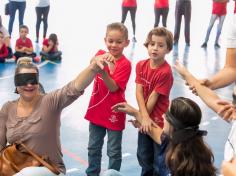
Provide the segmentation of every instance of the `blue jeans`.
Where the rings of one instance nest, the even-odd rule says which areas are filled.
[[[11,35],[14,21],[15,20],[15,16],[16,10],[19,10],[19,26],[24,24],[23,23],[24,14],[26,6],[26,2],[22,2],[10,1],[9,7],[10,11],[10,16],[8,30],[10,35]]]
[[[14,175],[15,176],[55,176],[57,175],[53,173],[48,169],[44,167],[27,167],[23,169],[19,172]],[[64,176],[64,174],[62,173],[57,176]]]
[[[141,176],[158,176],[159,174],[159,170],[157,165],[154,164],[157,163],[158,156],[160,151],[160,145],[156,143],[153,140],[149,135],[143,134],[139,132],[138,137],[138,143],[137,156],[139,164],[142,167]]]
[[[222,29],[225,17],[225,15],[220,16],[213,14],[212,15],[210,21],[209,26],[207,30],[207,33],[205,39],[205,43],[207,43],[209,39],[210,34],[213,26],[217,18],[219,18],[219,22],[217,28],[217,32],[215,42],[215,44],[218,43],[218,42]]]
[[[109,164],[108,169],[113,169],[119,171],[121,166],[122,156],[121,148],[122,138],[122,131],[116,131],[112,130],[90,123],[89,126],[89,134],[88,155],[88,161],[89,165],[87,169],[86,170],[87,175],[90,176],[99,176],[100,170],[101,172],[101,167],[102,149],[104,141],[104,138],[107,132],[108,137],[107,146],[107,154],[109,158]]]

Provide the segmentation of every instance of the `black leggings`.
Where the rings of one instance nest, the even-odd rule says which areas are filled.
[[[43,37],[44,39],[46,36],[48,25],[48,17],[50,6],[46,6],[48,7],[38,7],[34,8],[36,9],[37,18],[36,27],[36,36],[38,40],[39,36],[39,33],[41,21],[43,21],[44,26]]]
[[[122,5],[122,18],[121,23],[124,23],[126,19],[128,11],[130,11],[130,14],[132,23],[133,31],[133,35],[135,35],[135,29],[136,27],[135,20],[137,7],[123,7]]]
[[[165,28],[167,25],[166,26],[167,20],[167,18],[169,10],[168,6],[167,8],[154,8],[155,18],[154,28],[155,26],[156,28],[159,24],[161,14],[162,16],[162,24]]]

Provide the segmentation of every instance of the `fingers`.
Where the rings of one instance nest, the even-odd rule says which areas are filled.
[[[111,107],[111,109],[117,112],[118,112],[125,108],[126,102],[120,102],[122,103],[117,103],[117,104]]]

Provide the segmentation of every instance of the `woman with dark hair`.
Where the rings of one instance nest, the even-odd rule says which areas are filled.
[[[9,24],[8,29],[10,36],[11,36],[13,28],[13,24],[15,19],[15,15],[17,10],[19,11],[19,26],[23,25],[24,23],[23,24],[25,10],[26,6],[26,0],[9,0],[9,7],[10,13]]]
[[[205,143],[203,137],[208,132],[199,130],[199,126],[201,121],[202,115],[201,111],[198,105],[190,99],[182,97],[178,97],[173,100],[172,101],[169,109],[164,116],[164,126],[163,130],[158,127],[153,127],[149,133],[149,134],[153,139],[156,143],[161,144],[161,150],[159,154],[158,153],[158,158],[155,164],[158,166],[160,175],[165,176],[169,175],[176,176],[216,176],[216,169],[214,166],[214,158],[212,152],[209,148]],[[112,108],[118,112],[124,112],[130,115],[135,117],[137,119],[131,121],[135,127],[139,127],[142,120],[142,117],[139,111],[126,103],[119,103]]]
[[[46,37],[48,25],[48,16],[50,8],[50,0],[38,0],[38,2],[35,9],[36,9],[37,20],[36,25],[36,43],[38,43],[39,39],[39,33],[41,21],[43,21],[43,26],[44,24],[43,31],[43,38],[45,39]]]

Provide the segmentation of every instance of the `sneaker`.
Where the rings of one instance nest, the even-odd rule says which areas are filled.
[[[186,43],[186,46],[190,46],[190,43]]]
[[[131,39],[133,40],[131,41],[136,43],[137,41],[135,37],[134,37]]]
[[[202,48],[206,48],[207,47],[207,43],[205,41],[201,46]]]
[[[215,43],[214,47],[216,48],[220,48],[221,46],[217,43]]]
[[[38,37],[35,42],[36,43],[38,43],[39,42]]]

